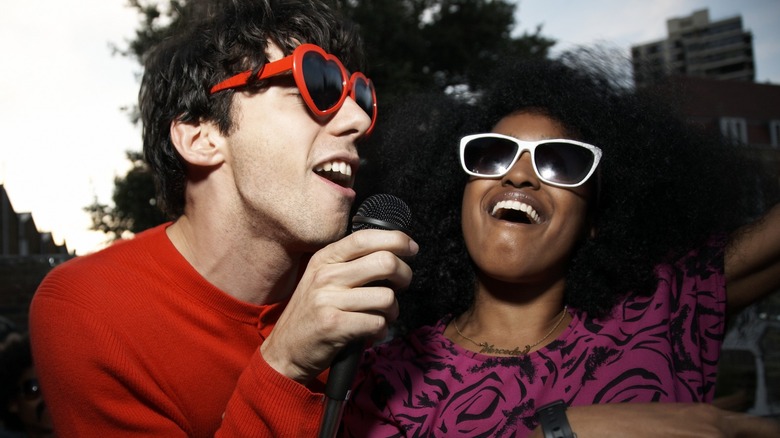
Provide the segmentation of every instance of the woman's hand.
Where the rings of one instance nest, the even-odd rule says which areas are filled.
[[[572,429],[578,438],[586,438],[597,437],[601,438],[620,437],[648,438],[653,437],[688,437],[773,438],[780,437],[780,421],[720,409],[710,404],[702,403],[622,403],[569,407],[566,412]],[[537,428],[532,437],[542,438],[541,428]]]
[[[780,203],[765,213],[762,217],[755,222],[745,226],[738,230],[732,235],[726,249],[724,264],[725,274],[727,282],[727,295],[729,312],[734,313],[780,288]]]

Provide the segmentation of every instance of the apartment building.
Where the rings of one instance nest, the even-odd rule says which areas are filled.
[[[635,82],[638,87],[646,86],[659,82],[668,76],[679,75],[751,82],[755,80],[755,69],[752,32],[744,29],[741,16],[736,16],[714,21],[710,20],[708,8],[694,12],[688,16],[667,19],[668,38],[632,46],[631,51]]]

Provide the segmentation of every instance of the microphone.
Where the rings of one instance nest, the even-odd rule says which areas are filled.
[[[320,428],[320,438],[331,438],[336,436],[343,412],[344,405],[349,398],[353,382],[365,343],[361,339],[348,343],[336,356],[330,368],[325,390],[326,404]],[[406,203],[398,197],[387,194],[377,194],[369,197],[363,201],[352,220],[352,232],[367,229],[398,230],[410,235],[408,230],[411,223],[411,213]]]

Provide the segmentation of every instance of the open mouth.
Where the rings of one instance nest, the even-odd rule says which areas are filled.
[[[314,169],[315,173],[343,187],[351,188],[353,183],[352,172],[352,166],[346,162],[340,161],[332,161],[318,166]]]
[[[541,218],[534,208],[527,204],[514,200],[504,200],[497,203],[493,208],[490,214],[497,219],[518,223],[531,224],[541,224]]]

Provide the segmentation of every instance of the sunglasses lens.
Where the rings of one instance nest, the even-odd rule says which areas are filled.
[[[314,52],[309,52],[303,55],[302,66],[302,71],[306,87],[311,98],[319,111],[326,111],[332,108],[340,101],[344,88],[344,79],[342,72],[337,63],[331,60],[327,60],[319,54]]]
[[[517,144],[506,139],[490,137],[474,138],[468,142],[464,149],[463,156],[464,166],[472,172],[484,176],[496,176],[505,173],[511,165],[518,148]]]
[[[564,184],[577,184],[583,181],[587,176],[593,166],[595,157],[592,151],[584,147],[575,144],[560,142],[547,142],[539,145],[535,152],[535,163],[542,179],[555,183]]]
[[[353,88],[353,97],[355,101],[372,119],[374,115],[374,97],[373,88],[369,82],[361,77],[359,77],[354,81]]]

